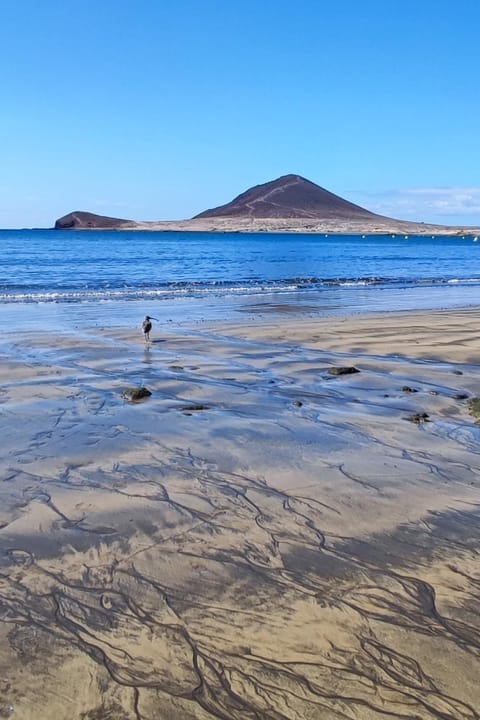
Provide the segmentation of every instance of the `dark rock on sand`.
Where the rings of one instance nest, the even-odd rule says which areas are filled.
[[[333,367],[328,368],[328,374],[336,376],[343,375],[352,374],[360,372],[358,369],[352,366],[343,366],[337,367],[333,366]]]
[[[181,408],[180,409],[185,412],[201,411],[210,409],[208,408],[210,407],[205,405],[199,404],[195,404],[193,405],[185,406]]]
[[[406,418],[406,419],[415,424],[419,425],[429,421],[429,415],[425,412],[420,412],[412,415]]]
[[[152,395],[151,391],[144,387],[132,387],[124,390],[122,396],[127,400],[131,402],[137,402],[146,398]]]
[[[402,391],[406,393],[414,393],[418,392],[418,390],[407,385],[402,387]]]

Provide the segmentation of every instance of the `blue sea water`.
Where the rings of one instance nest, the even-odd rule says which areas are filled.
[[[198,307],[213,302],[222,305],[261,307],[263,303],[303,303],[324,313],[477,305],[480,291],[480,244],[473,237],[357,236],[282,234],[116,232],[32,230],[0,230],[0,306],[43,304],[109,304],[111,314],[135,300],[154,314],[163,308]]]

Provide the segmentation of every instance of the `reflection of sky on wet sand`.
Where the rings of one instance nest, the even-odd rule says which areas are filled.
[[[471,391],[476,368],[463,365],[463,375],[455,375],[448,363],[357,355],[353,360],[361,373],[341,378],[328,375],[328,366],[352,363],[348,356],[272,339],[256,340],[245,329],[234,334],[196,327],[192,330],[178,328],[147,348],[134,333],[92,330],[53,338],[40,334],[5,338],[0,400],[2,423],[0,534],[0,718],[10,705],[21,718],[199,718],[376,719],[393,716],[456,720],[477,719],[479,631],[478,608],[478,430],[455,395]],[[145,384],[154,394],[142,404],[129,404],[120,397],[125,387]],[[430,422],[418,427],[406,419],[418,410],[428,412]]]

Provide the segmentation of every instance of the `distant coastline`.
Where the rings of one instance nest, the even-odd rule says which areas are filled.
[[[55,230],[105,230],[173,232],[246,233],[293,233],[355,235],[416,235],[475,236],[480,235],[480,227],[450,226],[429,223],[406,221],[379,215],[342,198],[298,175],[290,174],[251,188],[241,194],[226,204],[203,212],[191,219],[167,221],[136,221],[99,215],[85,211],[73,211],[55,221]]]
[[[427,236],[437,235],[452,236],[480,236],[480,226],[451,226],[393,220],[375,221],[335,219],[322,220],[290,218],[198,218],[190,220],[141,222],[125,220],[113,225],[105,223],[100,215],[98,221],[92,225],[76,224],[69,227],[56,226],[56,230],[78,230],[141,231],[164,232],[257,233],[323,234],[340,235],[404,235]]]

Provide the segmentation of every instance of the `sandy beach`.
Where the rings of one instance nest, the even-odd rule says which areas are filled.
[[[362,720],[474,720],[480,717],[480,494],[479,467],[480,427],[469,412],[469,400],[480,395],[478,308],[314,318],[287,305],[261,304],[231,322],[155,326],[148,346],[138,329],[109,327],[3,333],[0,344],[0,717],[27,720]],[[141,386],[153,393],[142,402],[131,403],[122,395],[127,388]],[[336,375],[342,367],[359,371]]]

